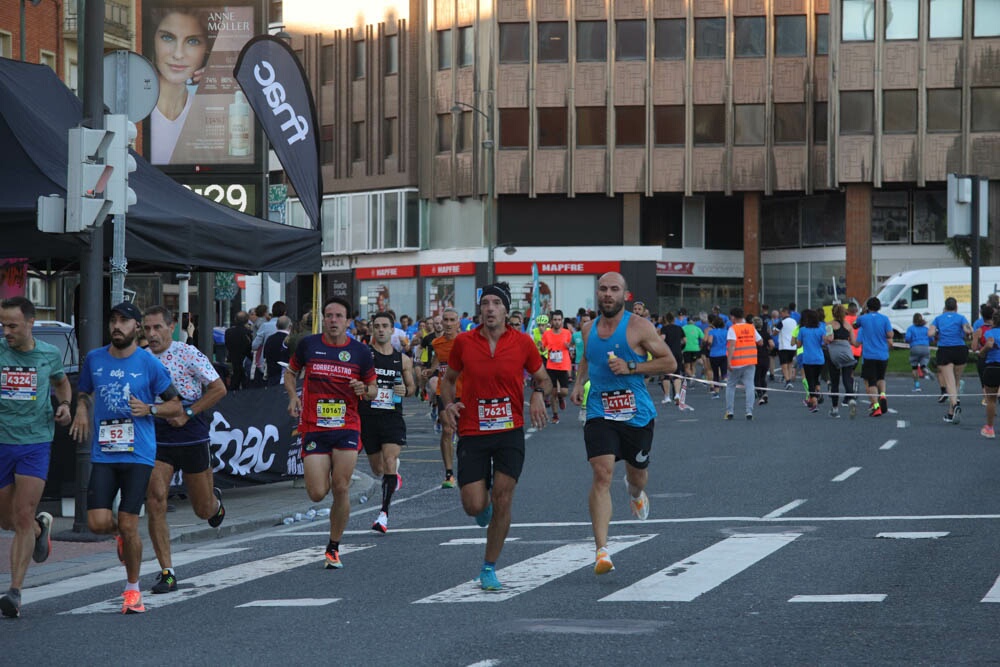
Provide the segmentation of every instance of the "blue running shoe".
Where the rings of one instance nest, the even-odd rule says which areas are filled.
[[[494,566],[484,565],[481,570],[479,577],[481,589],[487,591],[499,591],[502,587],[497,577]]]
[[[476,515],[475,519],[477,524],[481,527],[487,527],[491,521],[493,512],[492,503],[490,503],[483,511]]]

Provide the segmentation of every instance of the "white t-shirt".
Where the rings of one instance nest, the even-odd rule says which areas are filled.
[[[189,92],[183,110],[175,120],[168,119],[160,112],[158,108],[154,108],[151,114],[151,164],[158,165],[169,164],[178,139],[193,103],[194,95]]]
[[[792,342],[794,331],[798,327],[798,323],[792,318],[790,316],[782,320],[782,327],[779,333],[779,350],[796,350],[796,346]]]

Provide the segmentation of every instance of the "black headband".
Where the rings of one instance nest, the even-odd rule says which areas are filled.
[[[502,302],[507,312],[510,312],[511,298],[509,290],[503,287],[499,284],[490,284],[483,288],[482,292],[482,296],[493,295],[498,297]]]

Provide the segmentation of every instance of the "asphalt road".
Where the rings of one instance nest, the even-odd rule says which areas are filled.
[[[970,394],[962,425],[945,424],[934,394],[889,398],[896,415],[834,419],[804,410],[800,394],[774,394],[752,421],[723,421],[723,404],[697,388],[689,393],[690,412],[660,405],[650,476],[651,516],[645,523],[631,519],[622,483],[615,483],[612,541],[616,571],[599,578],[592,573],[593,549],[587,506],[590,473],[573,407],[560,422],[528,437],[526,467],[516,494],[513,527],[497,571],[505,591],[484,594],[471,583],[481,564],[485,532],[461,511],[457,490],[440,490],[441,469],[435,437],[421,405],[408,401],[410,444],[403,454],[404,485],[392,509],[389,535],[371,532],[378,499],[355,509],[342,549],[343,571],[323,570],[324,523],[304,523],[196,545],[178,554],[179,592],[143,598],[149,611],[141,616],[118,615],[123,576],[121,566],[26,591],[23,618],[0,622],[0,650],[5,664],[117,663],[191,665],[218,664],[501,665],[650,664],[986,664],[1000,660],[1000,558],[1000,446],[979,436],[983,410]],[[890,391],[909,395],[909,380],[891,380]],[[149,563],[142,587],[151,586],[156,563]]]

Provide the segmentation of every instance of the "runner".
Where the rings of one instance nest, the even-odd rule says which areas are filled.
[[[143,317],[143,327],[149,350],[166,368],[180,397],[185,410],[181,416],[168,420],[156,419],[155,424],[157,446],[155,462],[146,495],[148,531],[161,571],[151,592],[159,595],[177,590],[177,578],[172,563],[169,529],[166,516],[168,494],[175,471],[180,470],[194,513],[213,527],[218,527],[226,516],[221,490],[214,486],[209,443],[209,423],[203,415],[227,394],[225,385],[207,357],[194,346],[171,340],[176,323],[170,310],[157,304],[146,310]]]
[[[721,391],[726,381],[728,369],[727,354],[727,338],[728,332],[725,322],[716,315],[709,315],[709,322],[712,326],[705,338],[705,343],[709,352],[709,358],[713,383],[711,387],[711,397],[718,400],[721,396]]]
[[[21,589],[30,561],[43,562],[48,558],[51,548],[50,534],[52,517],[48,512],[36,512],[47,478],[55,422],[66,427],[70,422],[71,385],[64,372],[61,353],[55,346],[34,338],[32,333],[36,312],[32,302],[22,297],[14,297],[0,301],[0,321],[4,338],[0,342],[0,527],[15,533],[10,550],[10,586],[0,599],[0,614],[14,618],[20,615]],[[53,411],[50,388],[59,406]]]
[[[703,330],[692,321],[687,324],[683,325],[684,343],[683,351],[684,375],[688,378],[695,378],[696,364],[701,356],[702,344],[705,335]]]
[[[330,516],[329,542],[325,554],[326,569],[341,568],[340,541],[349,517],[350,504],[349,495],[351,479],[361,447],[358,406],[359,398],[373,399],[377,393],[376,377],[371,350],[359,341],[348,338],[346,331],[351,305],[341,297],[330,297],[323,305],[323,333],[304,337],[291,357],[283,382],[289,399],[288,413],[299,420],[298,430],[302,437],[302,455],[307,494],[313,502],[321,502],[332,489],[333,499]],[[304,376],[301,400],[296,392],[296,379],[301,371]]]
[[[792,390],[795,377],[795,360],[797,349],[793,342],[794,332],[799,323],[791,317],[789,309],[786,307],[781,309],[780,314],[781,319],[775,326],[775,331],[778,336],[778,357],[786,390]]]
[[[995,439],[995,428],[994,424],[996,413],[998,388],[1000,388],[1000,310],[995,310],[992,316],[991,328],[983,331],[982,336],[985,342],[981,349],[985,359],[982,382],[986,396],[986,423],[979,432],[984,438]]]
[[[459,318],[458,311],[453,308],[446,308],[442,315],[442,335],[436,338],[432,342],[434,357],[430,367],[423,372],[428,376],[437,375],[435,404],[437,408],[436,417],[437,423],[440,427],[440,449],[445,471],[445,477],[440,488],[455,488],[454,465],[453,467],[455,431],[448,426],[447,420],[443,419],[440,413],[445,404],[442,398],[442,380],[448,369],[450,353],[455,339],[459,333]],[[462,381],[460,377],[457,383],[457,390],[460,396],[462,387]]]
[[[936,360],[940,384],[947,392],[950,407],[944,418],[945,423],[959,424],[961,419],[960,392],[959,386],[968,358],[968,349],[965,339],[972,334],[972,328],[967,319],[957,312],[957,300],[953,297],[948,297],[945,301],[945,308],[943,313],[935,317],[928,328],[929,338],[937,338]]]
[[[598,318],[584,329],[586,354],[570,399],[576,404],[582,405],[584,384],[590,379],[591,385],[586,406],[588,418],[584,432],[587,454],[593,473],[589,504],[596,549],[595,574],[604,574],[614,569],[608,550],[608,527],[613,512],[610,488],[616,460],[626,460],[626,482],[633,516],[645,520],[649,514],[649,499],[645,492],[656,409],[646,387],[645,376],[675,373],[676,361],[651,323],[624,310],[627,286],[622,274],[611,272],[600,276],[597,297],[600,310]]]
[[[542,333],[542,345],[545,350],[546,368],[554,389],[552,405],[552,420],[554,424],[559,423],[559,410],[566,410],[566,397],[569,393],[569,375],[572,365],[573,354],[571,345],[572,335],[570,331],[563,327],[564,317],[561,310],[556,310],[551,312],[549,316],[551,327]]]
[[[378,387],[378,393],[372,401],[360,401],[359,409],[361,417],[361,439],[374,476],[382,478],[382,503],[380,512],[371,529],[383,533],[387,533],[389,508],[393,494],[401,487],[398,458],[402,447],[406,445],[406,425],[403,417],[402,398],[414,394],[413,364],[409,357],[394,349],[391,340],[394,325],[390,313],[382,312],[375,315],[372,320],[373,340],[371,344]]]
[[[81,442],[91,441],[91,473],[88,486],[88,528],[96,534],[115,534],[119,559],[126,567],[127,582],[123,597],[122,614],[145,612],[138,581],[143,547],[138,530],[138,521],[157,453],[154,418],[172,419],[184,416],[184,408],[167,370],[152,354],[137,347],[136,338],[141,326],[142,314],[134,304],[123,302],[112,308],[109,323],[112,345],[92,350],[87,354],[80,373],[76,414],[70,429],[70,436]],[[112,510],[115,497],[120,492],[121,496],[116,518]]]
[[[442,413],[450,429],[458,428],[459,482],[463,507],[467,514],[475,517],[478,525],[488,529],[484,560],[479,577],[481,589],[491,591],[502,589],[495,568],[510,526],[513,494],[523,466],[525,453],[523,423],[523,371],[530,373],[535,385],[530,402],[530,419],[535,428],[545,427],[546,415],[542,394],[552,395],[552,385],[531,337],[505,324],[510,305],[510,289],[506,282],[484,286],[480,302],[482,324],[472,331],[459,335],[454,342],[448,370],[443,379],[442,397],[445,407]],[[464,379],[461,401],[457,399],[456,383],[460,374]]]
[[[856,416],[856,400],[853,375],[856,364],[853,354],[852,347],[855,343],[855,333],[853,328],[847,323],[845,306],[838,304],[833,307],[830,333],[826,336],[828,345],[831,383],[831,397],[832,407],[829,413],[830,418],[840,418],[839,408],[841,392],[840,385],[842,384],[844,392],[844,401],[849,409],[849,414],[852,419]]]
[[[924,375],[924,370],[929,362],[930,354],[930,341],[925,320],[919,312],[913,316],[912,324],[905,333],[904,340],[909,346],[909,359],[912,371],[913,381],[913,392],[921,392],[920,380]]]
[[[862,377],[865,381],[871,401],[870,416],[878,417],[888,412],[887,401],[885,395],[885,377],[893,335],[893,331],[889,318],[879,312],[882,302],[876,297],[872,297],[867,300],[865,309],[852,326],[857,332],[857,340],[861,343],[863,350]]]
[[[675,323],[675,318],[673,312],[667,312],[664,318],[664,323],[659,333],[676,360],[681,360],[686,341],[684,329]],[[671,396],[675,405],[680,405],[681,376],[677,372],[672,375],[663,375],[660,382],[664,393],[662,404],[668,404],[671,400]]]

